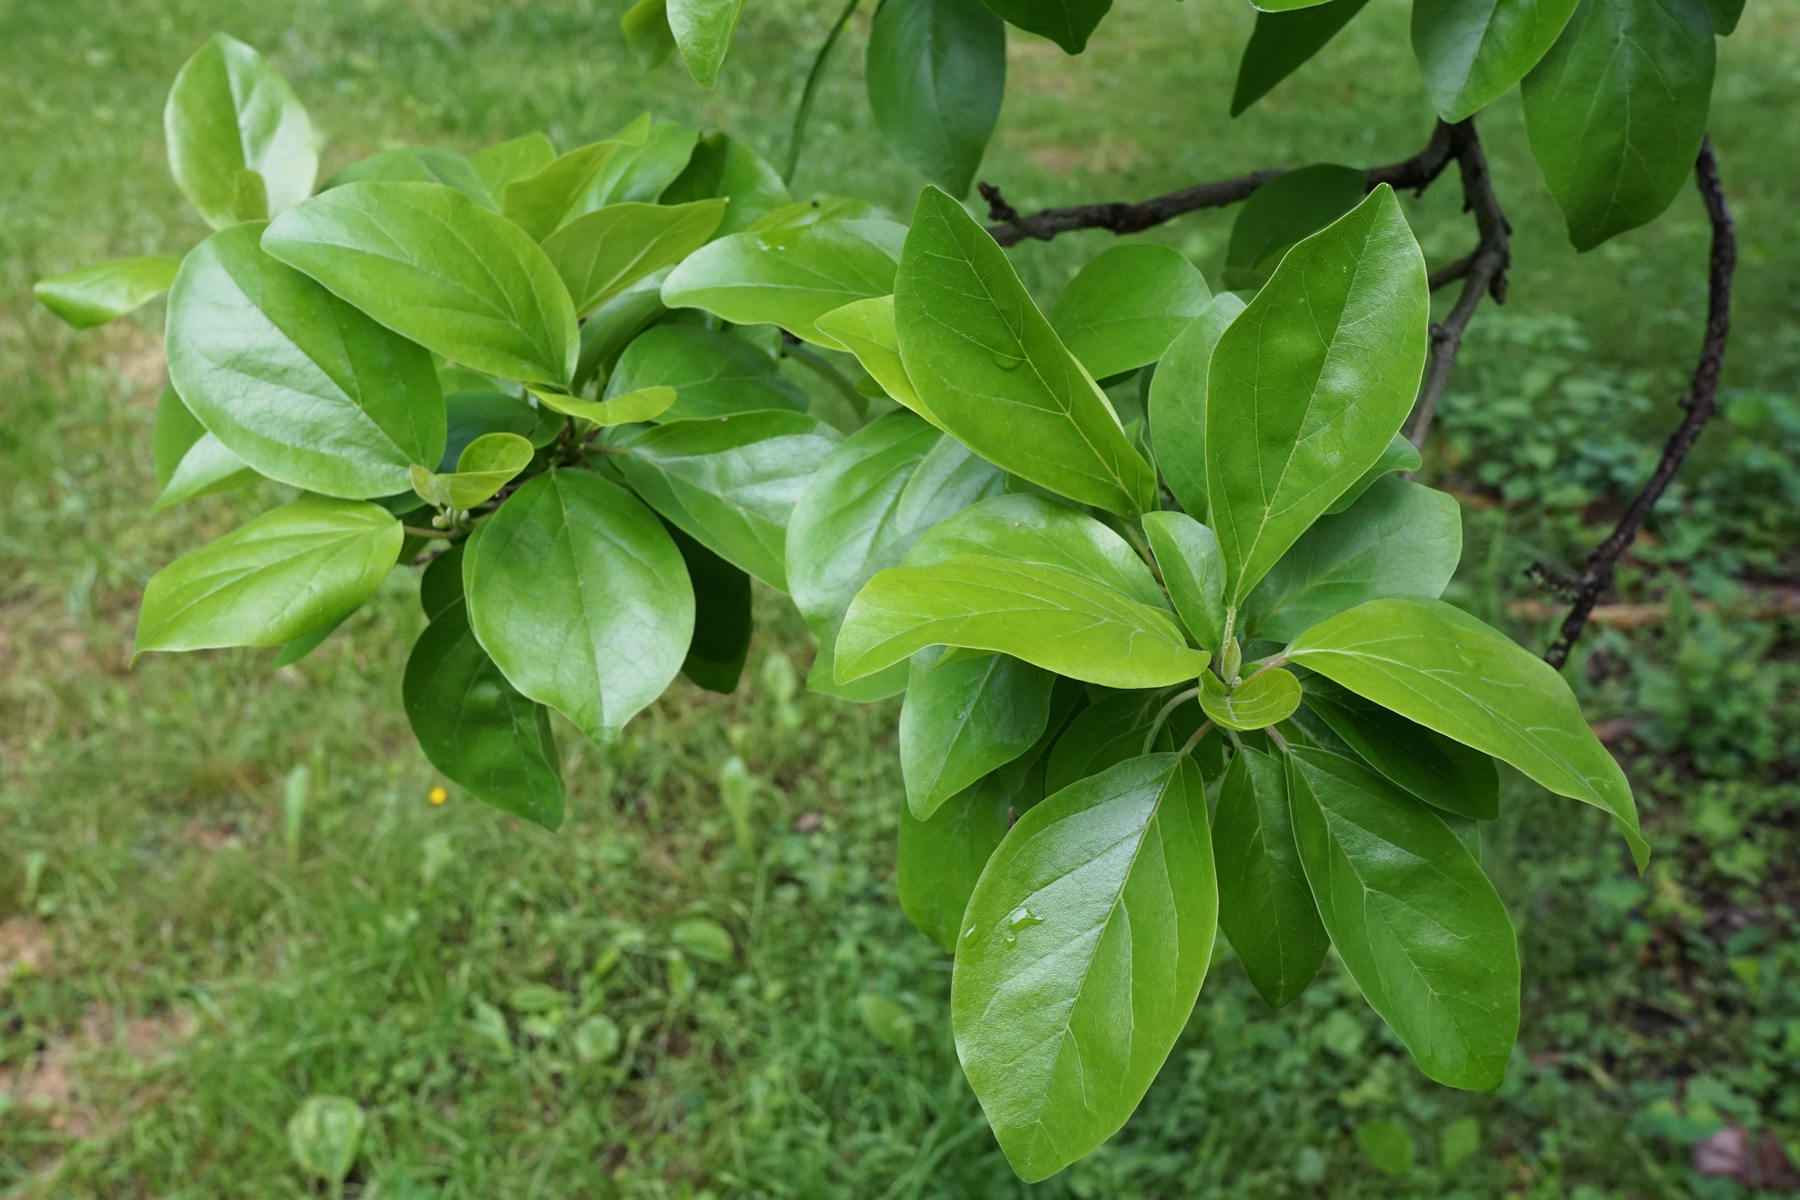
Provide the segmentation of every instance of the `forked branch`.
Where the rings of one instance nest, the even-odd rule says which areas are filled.
[[[1610,587],[1618,560],[1635,539],[1644,522],[1678,472],[1706,424],[1717,410],[1717,392],[1730,326],[1730,292],[1736,261],[1735,229],[1709,140],[1703,141],[1696,165],[1696,181],[1711,223],[1708,316],[1700,355],[1688,393],[1679,403],[1687,415],[1668,439],[1655,470],[1611,533],[1590,555],[1580,575],[1573,579],[1561,578],[1539,563],[1532,566],[1530,573],[1571,600],[1572,608],[1545,655],[1546,661],[1560,670],[1585,627],[1601,595]]]

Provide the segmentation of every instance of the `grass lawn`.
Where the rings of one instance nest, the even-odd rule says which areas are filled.
[[[0,726],[0,1197],[271,1197],[319,1195],[291,1161],[283,1129],[307,1095],[352,1096],[371,1117],[350,1194],[389,1197],[1580,1197],[1730,1197],[1748,1190],[1689,1168],[1689,1145],[1730,1123],[1800,1153],[1800,629],[1746,612],[1746,591],[1800,580],[1800,6],[1757,0],[1722,51],[1712,130],[1743,238],[1727,412],[1619,582],[1625,600],[1666,602],[1669,618],[1636,631],[1594,630],[1570,670],[1594,719],[1631,719],[1616,748],[1631,769],[1657,858],[1641,880],[1600,816],[1511,775],[1483,856],[1514,913],[1525,957],[1525,1028],[1505,1085],[1494,1096],[1454,1092],[1425,1081],[1333,961],[1301,1001],[1272,1014],[1229,958],[1215,966],[1187,1031],[1138,1114],[1112,1145],[1035,1189],[1012,1179],[958,1070],[948,1028],[949,963],[901,914],[893,892],[897,702],[855,707],[795,689],[813,650],[785,598],[764,591],[747,682],[729,698],[678,685],[611,747],[564,736],[571,819],[553,836],[452,794],[443,806],[399,708],[399,672],[422,617],[406,570],[308,660],[275,670],[269,650],[128,659],[137,599],[150,572],[275,500],[275,487],[198,500],[152,518],[149,432],[161,371],[160,307],[78,336],[31,303],[31,280],[117,255],[180,252],[204,235],[163,166],[160,112],[172,73],[209,32],[226,29],[274,57],[329,138],[324,171],[404,140],[466,149],[542,127],[565,148],[604,135],[642,111],[732,133],[778,160],[805,63],[838,5],[757,0],[715,92],[629,58],[615,31],[623,0],[0,0]],[[1468,552],[1450,598],[1541,647],[1549,630],[1509,616],[1529,561],[1575,562],[1653,459],[1699,340],[1707,224],[1692,194],[1655,224],[1577,258],[1528,157],[1516,94],[1481,119],[1502,196],[1517,227],[1511,304],[1479,314],[1427,470],[1465,500]],[[1379,0],[1320,59],[1237,122],[1224,116],[1250,10],[1218,0],[1128,0],[1079,59],[1015,34],[1002,128],[983,172],[1021,208],[1151,193],[1268,164],[1391,162],[1422,146],[1432,122],[1405,45],[1406,5]],[[868,196],[905,215],[920,183],[881,147],[859,93],[867,10],[830,69],[794,190]],[[1474,238],[1451,180],[1407,206],[1434,264],[1462,255]],[[1085,233],[1013,252],[1046,298],[1111,236]],[[1181,248],[1216,281],[1232,214],[1197,214],[1146,235]],[[1368,1120],[1397,1121],[1417,1143],[1417,1165],[1399,1181],[1377,1173],[1353,1137]],[[720,764],[736,753],[755,775],[752,840],[741,845],[717,800]]]

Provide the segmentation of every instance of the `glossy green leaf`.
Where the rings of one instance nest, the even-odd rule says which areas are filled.
[[[1021,817],[991,859],[968,904],[952,982],[952,1022],[962,1067],[1011,1166],[1027,1183],[1045,1179],[1106,1141],[1134,1111],[1188,1020],[1211,958],[1218,906],[1204,789],[1200,770],[1185,756],[1159,754],[1133,759],[1053,795]]]
[[[1245,601],[1244,629],[1250,636],[1281,642],[1291,641],[1319,622],[1364,602],[1389,596],[1439,596],[1454,574],[1462,552],[1461,508],[1449,494],[1395,477],[1380,479],[1349,512],[1319,519],[1275,565]]]
[[[501,212],[541,243],[573,216],[609,162],[629,145],[640,145],[648,129],[633,126],[628,135],[587,145],[558,156],[536,173],[508,184],[501,196]]]
[[[1107,693],[1074,715],[1048,752],[1045,789],[1052,794],[1117,764],[1144,754],[1147,739],[1153,751],[1175,751],[1181,747],[1206,719],[1193,699],[1177,705],[1165,718],[1162,728],[1150,737],[1155,718],[1177,694],[1177,687],[1156,690]],[[1190,756],[1201,762],[1203,774],[1211,760],[1206,739]]]
[[[786,591],[786,533],[790,514],[813,473],[843,440],[831,427],[806,414],[773,410],[702,421],[676,421],[622,436],[609,443],[616,454],[612,461],[635,491],[656,510],[720,556],[779,590]]]
[[[262,237],[266,252],[306,274],[393,331],[469,368],[510,379],[565,387],[574,373],[580,345],[570,296],[542,249],[517,226],[445,186],[411,183],[361,183],[326,191],[271,224]]]
[[[1554,46],[1524,79],[1522,90],[1530,147],[1551,193],[1566,218],[1570,239],[1577,250],[1585,250],[1661,215],[1685,184],[1705,133],[1716,60],[1712,24],[1702,0],[1583,0]]]
[[[1372,1007],[1405,1042],[1424,1074],[1450,1086],[1489,1091],[1501,1084],[1519,1026],[1520,968],[1512,922],[1498,895],[1464,846],[1432,810],[1371,771],[1342,757],[1309,748],[1292,749],[1287,774],[1296,843],[1323,923],[1351,975]]]
[[[1271,1007],[1281,1008],[1299,997],[1318,975],[1330,944],[1300,860],[1289,805],[1286,771],[1283,761],[1245,745],[1233,758],[1220,787],[1212,829],[1219,890],[1219,923],[1259,994]]]
[[[169,289],[180,267],[180,260],[164,256],[146,256],[121,259],[38,281],[33,287],[33,295],[46,307],[74,328],[83,329],[99,326],[136,309]]]
[[[1293,247],[1267,284],[1218,340],[1207,381],[1206,466],[1211,521],[1227,566],[1227,605],[1236,606],[1322,513],[1378,460],[1414,404],[1426,357],[1429,297],[1424,260],[1391,188],[1381,185],[1352,213]]]
[[[170,294],[166,349],[172,381],[189,408],[244,463],[268,478],[319,493],[358,499],[403,493],[410,485],[410,465],[437,466],[445,443],[444,405],[429,354],[387,330],[301,274],[260,250],[261,225],[245,224],[217,233],[188,254]]]
[[[1254,0],[1253,7],[1260,12],[1280,12],[1297,10],[1319,6],[1328,2],[1328,0]]]
[[[892,292],[906,229],[894,222],[878,220],[835,220],[794,229],[765,232],[747,231],[718,239],[688,257],[671,274],[663,286],[663,300],[670,308],[697,307],[736,324],[773,323],[808,341],[834,349],[843,348],[813,325],[817,317],[851,302]]]
[[[590,312],[637,281],[662,268],[676,264],[708,242],[727,208],[724,200],[707,200],[684,205],[668,206],[628,202],[602,208],[568,223],[544,240],[544,249],[574,300],[575,311],[580,314]]]
[[[620,394],[602,402],[582,401],[563,394],[535,390],[531,393],[543,406],[555,412],[585,420],[600,426],[610,426],[650,421],[668,412],[676,404],[677,394],[673,387],[656,386]]]
[[[816,319],[815,326],[851,353],[889,397],[933,423],[937,423],[913,389],[900,356],[898,338],[895,328],[893,296],[889,295],[857,301],[827,313]]]
[[[254,482],[261,477],[212,434],[204,432],[185,452],[170,473],[150,511],[155,513],[190,499],[235,489]]]
[[[1255,730],[1275,725],[1291,716],[1303,698],[1299,681],[1292,673],[1278,667],[1266,667],[1245,678],[1234,688],[1229,689],[1210,670],[1199,675],[1199,702],[1208,717],[1222,728],[1238,730]]]
[[[157,572],[145,588],[134,652],[191,650],[227,646],[271,646],[284,644],[357,607],[379,586],[397,559],[404,535],[399,522],[374,504],[321,498],[305,498],[268,512]]]
[[[1111,0],[983,0],[995,13],[1017,27],[1053,40],[1068,54],[1079,54],[1084,50],[1089,36],[1111,7]]]
[[[1439,809],[1473,820],[1492,820],[1498,817],[1498,773],[1492,757],[1405,718],[1346,689],[1321,675],[1312,674],[1303,682],[1307,707],[1317,714],[1343,742],[1379,773],[1419,799]]]
[[[1705,0],[1714,31],[1719,36],[1727,36],[1734,32],[1741,18],[1745,5],[1745,0]]]
[[[1009,829],[1008,813],[1016,804],[998,774],[990,774],[943,803],[926,821],[915,817],[909,805],[900,806],[896,887],[901,906],[916,927],[949,953],[954,953],[965,909],[982,871]]]
[[[414,492],[427,502],[441,508],[466,511],[490,499],[530,464],[536,450],[527,438],[511,432],[497,432],[482,435],[474,440],[461,452],[455,473],[435,474],[415,465],[411,471]]]
[[[714,86],[743,8],[744,0],[666,0],[667,20],[677,46],[695,81],[708,89]]]
[[[509,183],[537,174],[557,157],[553,142],[542,132],[535,132],[489,146],[470,156],[469,163],[491,197],[501,196]]]
[[[170,382],[165,382],[159,394],[153,426],[152,448],[155,477],[159,489],[166,486],[189,449],[206,434],[205,426],[191,413]]]
[[[636,338],[624,351],[606,385],[607,400],[652,388],[672,387],[678,400],[662,417],[667,421],[722,417],[762,410],[799,410],[808,406],[804,392],[778,374],[774,362],[762,351],[737,337],[692,326],[657,325]]]
[[[484,803],[553,830],[561,826],[565,788],[547,707],[525,697],[510,683],[473,635],[465,609],[457,604],[433,619],[414,645],[403,676],[402,697],[407,717],[424,753],[436,768]]]
[[[1234,118],[1316,54],[1367,4],[1368,0],[1333,0],[1292,11],[1258,11],[1255,27],[1241,59],[1230,111]]]
[[[1158,361],[1173,342],[1208,306],[1213,298],[1203,276],[1184,256],[1170,247],[1154,244],[1127,244],[1110,247],[1088,262],[1062,292],[1051,312],[1051,324],[1066,346],[1098,380]]]
[[[431,559],[420,573],[420,603],[427,620],[431,621],[452,608],[461,611],[465,605],[463,582],[463,559],[467,544],[466,539],[451,543],[449,547]]]
[[[822,196],[806,201],[792,202],[767,212],[748,227],[751,231],[772,233],[784,230],[797,230],[811,225],[834,220],[891,219],[891,213],[868,201],[856,198],[837,196]]]
[[[642,65],[649,67],[660,66],[677,47],[668,21],[667,0],[636,0],[620,19],[620,32],[627,46]]]
[[[595,742],[611,741],[630,718],[660,695],[682,666],[694,629],[694,597],[679,551],[654,515],[625,490],[587,471],[554,470],[529,480],[478,528],[465,552],[464,575],[471,625],[484,648],[519,691],[564,713]]]
[[[1222,293],[1174,340],[1158,365],[1151,380],[1147,401],[1148,417],[1158,465],[1171,492],[1189,514],[1200,520],[1207,515],[1205,435],[1207,380],[1212,353],[1225,330],[1244,310],[1246,304],[1232,293]]]
[[[1049,720],[1053,675],[1005,654],[986,654],[939,663],[937,650],[927,649],[914,656],[899,725],[900,760],[910,809],[920,820],[928,820],[939,806],[990,772],[1018,758],[1040,739]]]
[[[1156,559],[1168,595],[1191,635],[1201,648],[1216,653],[1223,649],[1226,613],[1224,602],[1225,572],[1216,537],[1210,529],[1183,513],[1158,511],[1144,514],[1143,522],[1146,538]]]
[[[217,34],[188,60],[176,77],[165,108],[164,121],[170,167],[178,187],[212,227],[218,230],[242,220],[260,220],[279,213],[311,195],[317,172],[315,136],[306,111],[285,80],[255,49],[223,33]],[[261,211],[241,211],[239,175],[252,170],[260,179]]]
[[[514,433],[526,438],[535,446],[542,447],[554,438],[563,423],[553,414],[534,406],[529,400],[495,391],[454,392],[445,397],[447,432],[445,453],[438,468],[440,472],[453,472],[463,450],[477,438],[493,433]]]
[[[621,146],[604,167],[579,206],[577,215],[621,202],[655,202],[684,172],[690,162],[698,140],[698,131],[671,121],[651,121],[647,112],[612,136]]]
[[[1411,40],[1426,88],[1441,117],[1448,122],[1461,121],[1504,95],[1540,60],[1556,41],[1575,9],[1576,0],[1417,0],[1412,9]]]
[[[1362,202],[1367,192],[1366,173],[1360,169],[1330,164],[1317,164],[1282,173],[1259,187],[1236,214],[1221,279],[1228,288],[1259,289],[1273,273],[1281,258],[1298,242],[1331,224]]]
[[[352,614],[345,613],[282,645],[270,665],[277,668],[292,665],[305,659],[328,639]]]
[[[453,188],[481,207],[494,211],[500,210],[496,198],[471,162],[453,151],[436,147],[404,146],[375,154],[344,167],[325,182],[321,191],[358,182],[398,182],[435,183]]]
[[[835,682],[833,652],[843,615],[858,591],[881,569],[899,565],[925,530],[977,501],[999,493],[1004,482],[1000,471],[910,413],[892,413],[877,419],[850,436],[819,465],[793,509],[787,533],[787,582],[795,603],[820,645],[808,683],[810,689],[858,700],[874,700],[905,688],[909,670],[904,660],[853,684]]]
[[[1596,806],[1614,816],[1641,870],[1650,850],[1641,835],[1631,789],[1620,767],[1591,731],[1566,681],[1552,668],[1493,629],[1441,603],[1388,599],[1368,602],[1312,628],[1289,646],[1287,657],[1420,724],[1509,763],[1551,791]]]
[[[961,554],[927,566],[894,568],[878,573],[851,603],[836,645],[836,678],[843,683],[873,673],[929,645],[940,644],[1008,653],[1056,673],[1111,687],[1156,687],[1198,676],[1207,655],[1190,649],[1167,609],[1150,606],[1075,570],[988,555]]]
[[[1133,447],[1104,396],[1035,305],[1004,252],[959,203],[939,189],[929,187],[921,194],[894,287],[896,328],[905,372],[934,420],[968,446],[1010,472],[1070,498],[1130,516],[1156,507],[1156,474]]]
[[[719,236],[740,232],[768,214],[792,203],[792,198],[775,167],[750,148],[720,132],[700,139],[682,173],[661,193],[660,204],[678,205],[716,198],[727,201],[726,213],[714,233]]]
[[[967,195],[1000,112],[1006,76],[1005,23],[979,0],[882,0],[871,27],[866,66],[869,106],[880,133],[897,155],[919,173],[956,196]]]
[[[1335,515],[1349,509],[1380,479],[1390,474],[1414,472],[1422,465],[1422,457],[1418,449],[1402,434],[1396,434],[1375,464],[1366,472],[1326,510],[1326,515]]]
[[[681,671],[700,688],[722,694],[733,693],[742,674],[754,628],[751,577],[686,534],[679,526],[663,522],[682,555],[696,597],[694,630]]]
[[[982,500],[933,527],[922,537],[904,561],[908,567],[922,567],[964,554],[993,555],[1024,563],[1041,564],[1074,572],[1143,604],[1167,610],[1168,603],[1148,566],[1119,534],[1097,520],[1062,503],[1034,494],[1012,494]]]
[[[668,272],[666,268],[652,273],[624,290],[587,316],[581,324],[581,352],[571,391],[583,394],[598,375],[605,382],[629,345],[653,323],[669,312],[661,302],[660,287]]]

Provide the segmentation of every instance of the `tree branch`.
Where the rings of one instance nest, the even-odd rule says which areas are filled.
[[[1617,561],[1634,540],[1643,523],[1678,472],[1705,425],[1717,410],[1717,391],[1730,325],[1730,292],[1736,261],[1735,229],[1709,139],[1703,142],[1696,164],[1696,180],[1712,226],[1710,258],[1708,314],[1702,348],[1688,394],[1679,402],[1687,415],[1668,440],[1655,470],[1608,538],[1593,551],[1580,575],[1572,580],[1560,579],[1540,563],[1532,565],[1531,573],[1541,581],[1568,595],[1573,605],[1544,659],[1560,670],[1585,627],[1601,594],[1611,585]]]
[[[1002,223],[988,229],[1000,245],[1010,247],[1028,239],[1049,240],[1062,233],[1089,228],[1107,229],[1117,234],[1136,233],[1192,211],[1229,205],[1245,200],[1262,184],[1284,172],[1279,168],[1267,168],[1232,178],[1194,185],[1137,203],[1111,202],[1047,209],[1023,215],[1007,202],[998,187],[984,182],[977,186],[990,208],[989,218]],[[1367,170],[1367,186],[1370,190],[1384,182],[1398,189],[1424,191],[1456,156],[1455,131],[1470,124],[1451,126],[1439,121],[1427,146],[1407,160]]]

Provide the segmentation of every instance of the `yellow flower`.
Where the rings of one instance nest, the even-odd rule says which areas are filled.
[[[442,806],[447,800],[448,794],[445,788],[441,786],[433,786],[428,793],[428,799],[431,805],[436,806]]]

